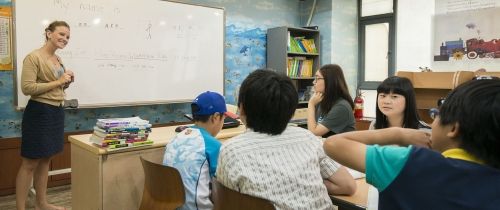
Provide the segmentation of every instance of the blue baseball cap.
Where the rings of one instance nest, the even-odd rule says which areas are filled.
[[[191,114],[196,115],[211,115],[215,113],[219,113],[224,114],[226,111],[227,113],[226,104],[223,96],[218,93],[214,92],[207,91],[197,96],[192,103],[192,105],[196,105],[199,109]]]

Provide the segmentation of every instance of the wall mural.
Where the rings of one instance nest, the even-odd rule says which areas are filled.
[[[262,29],[258,28],[245,30],[234,25],[230,25],[226,27],[226,43],[225,50],[226,54],[225,59],[226,70],[225,77],[225,95],[227,103],[236,104],[238,94],[239,86],[249,73],[256,69],[262,68],[266,68],[266,31]]]

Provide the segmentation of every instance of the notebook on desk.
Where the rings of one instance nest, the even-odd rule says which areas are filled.
[[[301,126],[299,125],[306,125],[307,123],[307,119],[292,119],[288,122],[291,123]]]
[[[240,121],[236,119],[229,117],[226,116],[225,120],[224,118],[224,123],[222,129],[228,128],[232,128],[237,127],[240,125]]]

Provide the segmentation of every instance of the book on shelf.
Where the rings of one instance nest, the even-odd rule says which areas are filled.
[[[300,48],[301,51],[299,52],[308,52],[308,51],[304,45],[303,46],[302,39],[303,41],[305,37],[294,37],[295,40],[297,44]]]
[[[304,37],[293,37],[289,34],[287,42],[287,49],[289,52],[296,53],[317,53],[317,51],[316,47],[314,43],[314,39],[307,39]]]
[[[287,60],[287,76],[292,77],[312,77],[313,61],[312,59],[308,59],[305,57],[299,56],[295,56],[297,57],[288,57]]]
[[[292,75],[293,63],[294,61],[292,57],[288,57],[287,60],[287,70],[286,75],[288,76]]]
[[[290,37],[291,37],[290,32],[291,31],[288,31],[287,42],[287,52],[290,52],[291,50]]]
[[[315,45],[314,40],[315,39],[309,39],[308,43],[309,43],[311,50],[312,53],[318,53],[318,51]]]
[[[302,39],[301,41],[302,45],[306,48],[306,52],[309,53],[317,53],[317,51],[314,44],[314,39]]]
[[[290,47],[289,52],[296,53],[300,53],[304,52],[300,46],[299,45],[296,39],[296,37],[291,37],[291,35],[289,35],[289,39],[288,37],[290,43]]]

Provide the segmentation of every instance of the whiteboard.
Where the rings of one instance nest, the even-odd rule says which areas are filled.
[[[29,96],[23,95],[20,85],[23,58],[32,51],[41,47],[45,41],[44,30],[48,24],[54,20],[65,20],[70,26],[71,37],[65,49],[56,51],[67,68],[75,72],[75,81],[66,91],[66,99],[78,99],[80,107],[105,107],[121,105],[132,105],[183,102],[190,101],[200,93],[206,91],[215,91],[223,94],[224,70],[224,22],[225,15],[223,9],[175,2],[153,0],[17,0],[14,3],[14,16],[17,92],[17,106],[21,108],[26,106]]]

